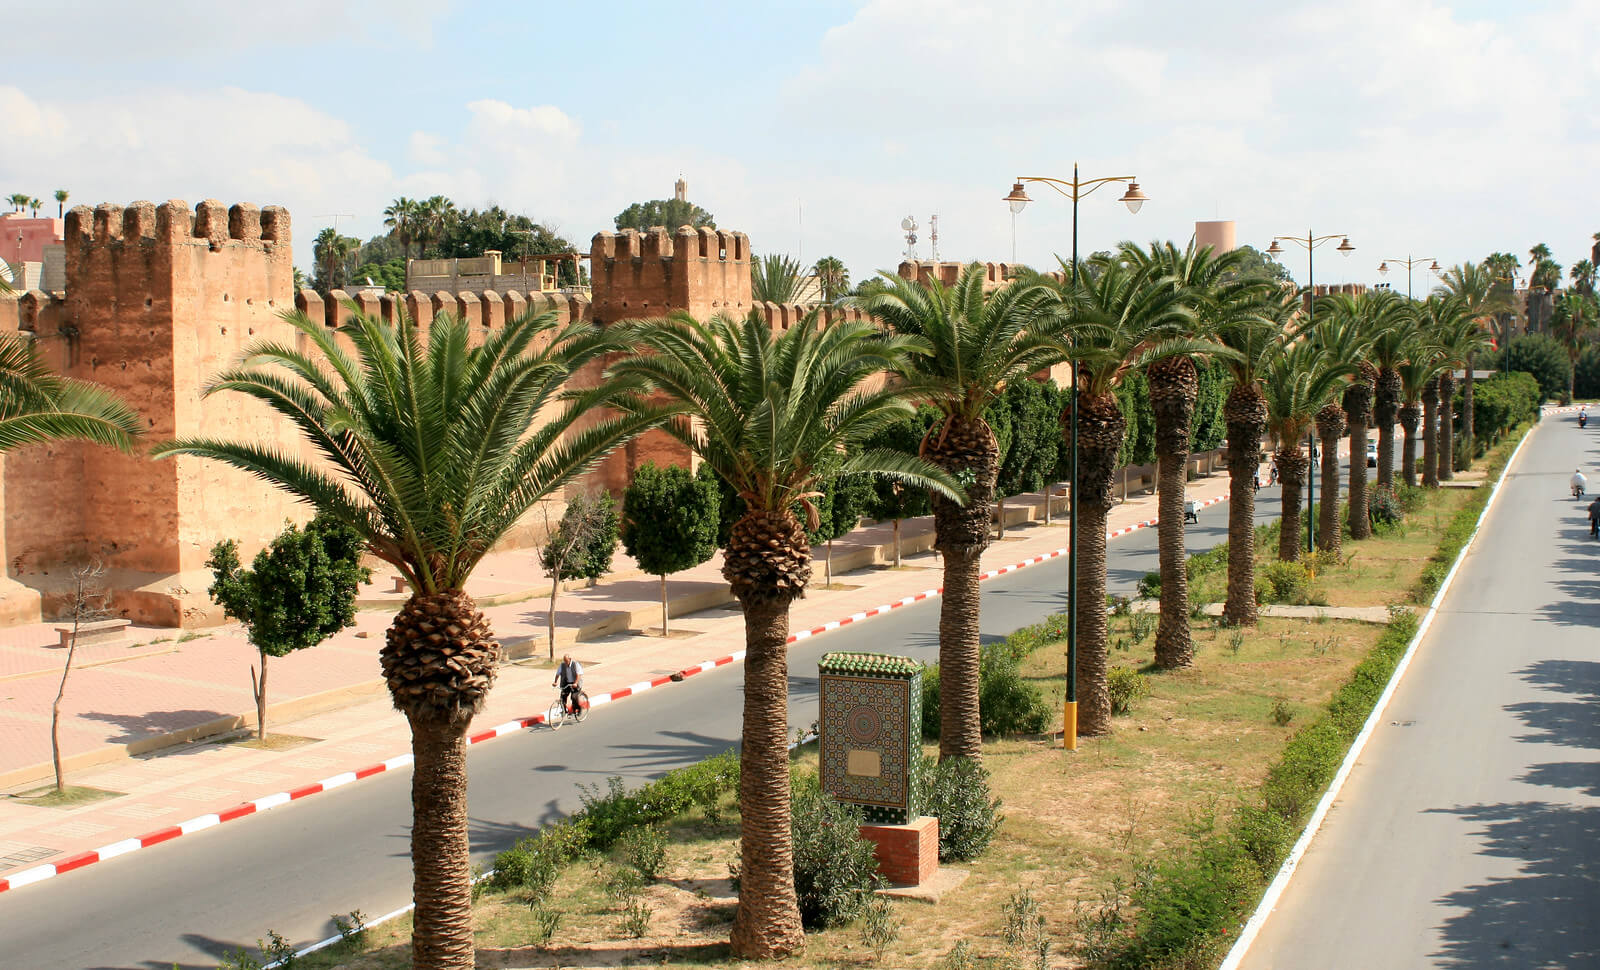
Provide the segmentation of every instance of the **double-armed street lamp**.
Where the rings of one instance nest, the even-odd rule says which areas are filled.
[[[1431,261],[1431,265],[1427,268],[1437,277],[1442,277],[1443,271],[1435,257],[1408,258],[1404,259],[1390,258],[1380,263],[1377,271],[1382,275],[1386,276],[1390,270],[1389,262],[1405,266],[1407,273],[1407,299],[1414,299],[1412,291],[1412,271],[1413,267],[1425,261]]]
[[[1078,365],[1072,361],[1069,432],[1070,469],[1069,502],[1067,680],[1064,706],[1063,737],[1064,750],[1076,750],[1077,746],[1077,536],[1077,499],[1079,492],[1078,449]],[[1072,283],[1076,287],[1079,277],[1078,230],[1078,204],[1081,199],[1106,184],[1127,183],[1126,190],[1120,199],[1131,213],[1137,213],[1148,198],[1141,190],[1136,176],[1116,176],[1085,180],[1080,178],[1079,167],[1075,162],[1071,180],[1046,177],[1018,177],[1005,199],[1013,217],[1013,261],[1015,261],[1015,218],[1031,200],[1024,190],[1025,183],[1044,183],[1072,201]]]
[[[1347,234],[1339,233],[1317,236],[1308,230],[1305,236],[1275,236],[1266,251],[1269,258],[1277,259],[1285,250],[1280,241],[1293,242],[1306,250],[1308,262],[1307,306],[1308,310],[1308,331],[1314,324],[1315,303],[1314,272],[1314,251],[1320,246],[1335,239],[1341,240],[1335,250],[1347,257],[1354,251]],[[1314,549],[1316,527],[1315,506],[1315,490],[1316,468],[1311,467],[1306,477],[1308,487],[1307,512],[1308,523],[1307,544],[1308,553]],[[1310,454],[1314,463],[1316,456],[1316,447],[1314,434],[1307,436],[1310,440]],[[1364,460],[1364,456],[1352,455],[1350,461]]]

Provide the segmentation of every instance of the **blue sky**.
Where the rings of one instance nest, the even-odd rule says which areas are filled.
[[[1085,251],[1126,239],[1187,238],[1196,219],[1236,218],[1241,240],[1262,246],[1278,232],[1349,232],[1358,254],[1318,259],[1318,280],[1376,282],[1379,260],[1414,253],[1450,263],[1547,242],[1564,264],[1585,256],[1600,219],[1591,185],[1600,165],[1600,5],[1568,0],[1513,5],[1416,0],[1148,2],[1014,0],[1005,4],[911,0],[740,3],[492,4],[414,0],[282,0],[274,4],[169,0],[159,5],[61,0],[5,11],[13,40],[0,81],[0,194],[71,189],[74,203],[208,197],[291,207],[302,266],[327,213],[353,213],[339,228],[363,238],[380,230],[382,206],[397,195],[447,194],[468,207],[495,202],[553,224],[581,246],[629,201],[666,196],[679,171],[721,226],[749,232],[755,250],[842,256],[856,278],[899,261],[899,218],[939,213],[945,258],[1009,259],[1012,222],[1000,200],[1017,174],[1066,175],[1079,160],[1086,176],[1136,174],[1153,202],[1131,217],[1108,191],[1084,201],[1079,230]],[[1019,259],[1042,266],[1070,246],[1069,206],[1041,189],[1016,226]]]

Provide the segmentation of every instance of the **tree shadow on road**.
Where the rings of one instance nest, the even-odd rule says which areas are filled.
[[[198,709],[154,711],[141,714],[125,714],[91,711],[76,715],[83,719],[108,723],[120,729],[121,733],[107,738],[110,743],[126,743],[201,725],[232,715],[228,712]]]

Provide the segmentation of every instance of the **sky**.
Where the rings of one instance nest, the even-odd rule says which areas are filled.
[[[896,266],[906,248],[899,222],[909,214],[923,226],[917,255],[929,259],[928,217],[938,214],[942,259],[1009,261],[1045,266],[1071,251],[1071,203],[1040,185],[1015,223],[1002,199],[1017,176],[1135,176],[1151,201],[1133,216],[1110,187],[1082,199],[1078,223],[1083,253],[1128,240],[1188,240],[1196,220],[1236,219],[1239,242],[1264,248],[1275,234],[1348,234],[1354,255],[1317,250],[1317,282],[1380,282],[1378,262],[1413,255],[1452,264],[1547,243],[1564,266],[1587,256],[1600,220],[1594,183],[1600,164],[1600,5],[1590,0],[1344,0],[1340,1],[1012,0],[1004,4],[918,0],[503,4],[442,0],[164,0],[159,5],[113,0],[0,1],[9,39],[0,84],[0,196],[69,189],[72,204],[208,198],[289,206],[302,268],[317,230],[329,225],[364,239],[382,231],[382,209],[396,197],[445,194],[464,207],[498,204],[555,228],[582,248],[632,201],[669,197],[678,175],[721,228],[748,232],[754,251],[843,258],[854,280]],[[1306,254],[1292,246],[1285,265],[1304,283]]]

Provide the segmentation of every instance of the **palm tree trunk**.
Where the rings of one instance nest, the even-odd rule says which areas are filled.
[[[1437,413],[1437,451],[1435,465],[1436,478],[1440,482],[1454,480],[1454,407],[1455,381],[1452,369],[1448,368],[1439,377],[1439,409]]]
[[[1224,416],[1228,432],[1230,485],[1227,596],[1223,613],[1225,622],[1236,625],[1254,625],[1257,620],[1254,561],[1255,543],[1255,499],[1254,480],[1259,464],[1261,440],[1265,428],[1267,408],[1259,388],[1252,385],[1236,386],[1230,392],[1224,407]]]
[[[1438,389],[1436,379],[1428,381],[1421,394],[1422,412],[1421,432],[1423,459],[1421,482],[1424,487],[1438,488],[1437,468],[1438,462]]]
[[[1297,441],[1280,448],[1276,455],[1280,473],[1281,495],[1281,518],[1278,554],[1279,561],[1292,562],[1300,560],[1301,550],[1300,538],[1302,530],[1300,497],[1309,459],[1300,451]]]
[[[1191,446],[1190,428],[1198,392],[1198,371],[1191,357],[1177,356],[1153,363],[1147,370],[1151,407],[1156,427],[1159,567],[1161,579],[1160,612],[1156,638],[1154,663],[1160,669],[1174,669],[1192,664],[1194,654],[1190,625],[1186,562],[1186,531],[1183,512],[1185,499],[1187,461]]]
[[[472,916],[467,794],[466,725],[411,715],[413,764],[411,853],[413,866],[413,966],[454,970],[472,970],[475,964]]]
[[[1348,513],[1347,520],[1352,540],[1362,540],[1372,535],[1368,509],[1367,470],[1366,457],[1368,438],[1368,426],[1371,416],[1372,386],[1363,374],[1358,374],[1356,379],[1346,391],[1344,397],[1344,407],[1349,425],[1350,437]]]
[[[1337,555],[1341,547],[1342,537],[1338,517],[1339,473],[1337,449],[1339,440],[1346,430],[1347,418],[1342,408],[1337,403],[1330,403],[1318,412],[1317,425],[1321,448],[1321,486],[1323,498],[1317,509],[1318,517],[1317,546],[1319,550]]]
[[[950,415],[928,433],[924,450],[928,459],[953,474],[969,473],[973,478],[964,507],[937,494],[932,497],[936,546],[943,560],[943,595],[940,612],[940,695],[941,717],[940,760],[955,757],[982,758],[979,704],[980,600],[978,582],[980,556],[990,539],[990,521],[998,469],[998,448],[992,431],[985,421]]]
[[[1418,405],[1409,403],[1402,406],[1399,410],[1398,418],[1404,434],[1402,448],[1402,479],[1405,485],[1413,487],[1416,485],[1415,470],[1416,443],[1419,413]]]
[[[804,938],[794,885],[788,748],[788,676],[786,646],[789,627],[789,597],[768,595],[739,598],[744,612],[746,639],[745,682],[739,786],[740,824],[740,892],[731,938],[733,952],[742,959],[763,960],[782,958],[803,946]]]
[[[1401,397],[1400,375],[1393,368],[1385,368],[1380,371],[1375,395],[1373,412],[1379,436],[1377,482],[1380,487],[1393,487],[1395,449],[1394,428]]]
[[[1467,467],[1475,456],[1475,425],[1474,402],[1475,380],[1474,373],[1475,363],[1469,359],[1465,369],[1463,390],[1462,425],[1462,433],[1464,457],[1463,470]],[[1454,460],[1453,453],[1450,459],[1453,467]]]
[[[1078,465],[1081,494],[1072,497],[1078,508],[1077,530],[1069,540],[1078,547],[1077,569],[1077,631],[1078,735],[1095,736],[1111,733],[1111,708],[1107,674],[1109,641],[1106,602],[1106,520],[1114,503],[1112,489],[1118,455],[1126,429],[1126,420],[1114,393],[1097,397],[1083,392],[1079,397]]]

